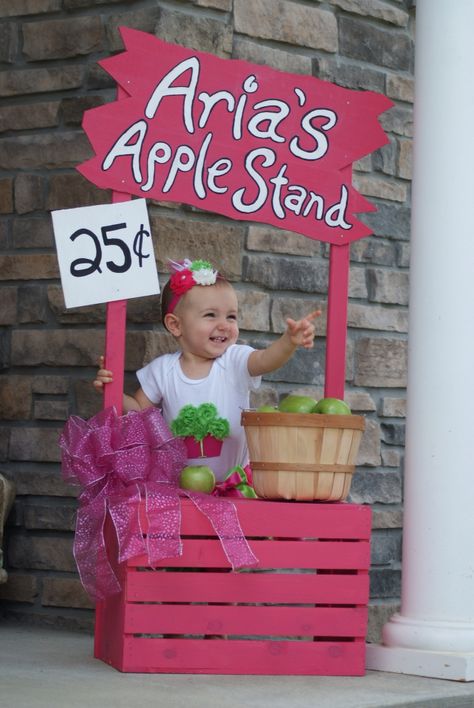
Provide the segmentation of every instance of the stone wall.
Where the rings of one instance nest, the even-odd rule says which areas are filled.
[[[71,551],[77,491],[61,482],[57,438],[66,418],[72,413],[89,418],[101,405],[90,384],[104,343],[104,307],[65,310],[60,286],[49,210],[107,202],[111,197],[85,181],[73,168],[93,153],[80,127],[83,110],[114,99],[113,82],[96,61],[122,49],[117,27],[121,24],[153,33],[164,39],[224,57],[240,58],[292,72],[313,75],[351,89],[369,89],[387,94],[396,105],[381,118],[390,144],[356,164],[355,184],[379,209],[365,218],[375,235],[352,244],[347,359],[347,399],[354,410],[366,416],[367,428],[352,489],[352,500],[374,506],[373,565],[371,573],[371,617],[369,638],[377,639],[380,624],[391,614],[399,598],[406,368],[413,73],[413,2],[397,0],[128,0],[8,0],[0,3],[0,242],[3,252],[0,263],[0,363],[0,472],[16,482],[17,498],[7,529],[8,582],[0,587],[1,609],[8,617],[88,629],[93,624],[91,607],[78,580]],[[211,258],[237,286],[242,309],[241,330],[243,340],[259,345],[276,338],[290,312],[296,317],[316,305],[326,309],[328,246],[296,234],[245,222],[241,223],[179,205],[150,203],[149,209],[159,257],[159,271],[164,272],[163,258],[185,255]],[[318,396],[322,394],[325,321],[321,318],[315,351],[300,351],[283,369],[267,377],[254,403],[276,402],[283,393],[296,390]],[[152,356],[173,346],[158,321],[154,297],[129,303],[126,387],[134,389],[134,371]]]

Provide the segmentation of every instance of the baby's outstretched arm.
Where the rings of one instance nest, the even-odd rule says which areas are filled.
[[[126,413],[133,410],[138,411],[153,406],[153,404],[144,393],[141,388],[136,391],[134,395],[124,394],[123,399],[123,412]],[[99,369],[93,382],[93,385],[97,392],[102,392],[105,385],[113,381],[113,372],[104,368],[104,357],[101,355],[99,362]]]
[[[248,365],[248,369],[251,376],[258,376],[275,370],[281,367],[291,358],[297,347],[312,348],[314,344],[315,328],[313,321],[321,314],[321,310],[315,310],[301,319],[296,321],[290,318],[287,319],[287,328],[283,335],[265,349],[252,352],[249,358]]]

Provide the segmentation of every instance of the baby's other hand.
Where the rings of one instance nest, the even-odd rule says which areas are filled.
[[[93,387],[98,391],[102,391],[104,384],[111,383],[113,380],[113,373],[109,370],[104,369],[104,356],[101,356],[99,362],[99,369],[97,372],[96,378],[93,382]]]
[[[290,318],[287,319],[287,330],[291,340],[292,344],[309,349],[314,346],[315,328],[313,322],[317,317],[321,315],[321,310],[315,310],[303,318],[297,321]]]

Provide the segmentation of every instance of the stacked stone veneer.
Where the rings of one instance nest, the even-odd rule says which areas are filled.
[[[61,293],[49,211],[110,201],[110,193],[100,191],[75,172],[74,167],[93,153],[81,128],[82,111],[115,98],[113,82],[96,61],[122,49],[117,27],[123,24],[193,48],[325,79],[352,89],[369,89],[387,94],[396,104],[381,120],[391,140],[387,146],[356,164],[355,184],[379,209],[366,217],[375,235],[352,244],[347,355],[347,399],[354,410],[366,415],[367,425],[351,500],[373,504],[374,520],[370,639],[376,638],[380,623],[394,610],[399,596],[406,368],[413,73],[413,10],[410,2],[373,0],[187,0],[129,0],[0,0],[0,243],[3,252],[0,263],[0,473],[15,481],[17,496],[6,533],[8,582],[0,587],[1,609],[7,617],[90,628],[93,612],[76,576],[72,545],[77,491],[61,482],[57,438],[68,415],[91,416],[101,405],[90,384],[104,341],[104,310],[102,306],[66,311]],[[297,317],[315,306],[326,307],[328,252],[327,245],[262,225],[237,222],[180,205],[149,203],[160,272],[164,271],[163,257],[196,256],[212,259],[236,285],[242,309],[241,338],[255,345],[267,343],[281,333],[287,315]],[[319,396],[323,390],[325,317],[321,317],[315,351],[299,351],[289,364],[267,378],[254,403],[276,402],[283,393],[296,390]],[[128,303],[127,388],[134,389],[134,369],[173,346],[159,323],[155,298]]]

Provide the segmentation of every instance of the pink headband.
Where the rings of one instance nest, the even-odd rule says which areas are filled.
[[[214,285],[219,277],[218,271],[214,269],[209,262],[201,260],[190,261],[188,258],[181,262],[168,261],[172,272],[169,282],[170,288],[173,292],[173,296],[167,309],[167,313],[172,313],[182,296],[193,287],[197,285],[205,286],[208,285]]]

